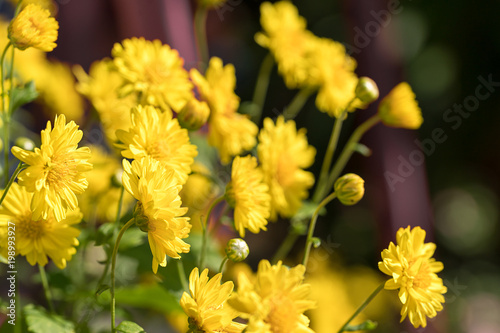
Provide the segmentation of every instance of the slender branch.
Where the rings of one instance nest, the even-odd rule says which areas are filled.
[[[207,242],[207,238],[208,232],[207,233],[208,226],[210,219],[211,214],[213,210],[220,202],[224,200],[224,195],[222,195],[222,196],[216,199],[211,205],[209,209],[205,223],[204,225],[202,222],[202,246],[200,255],[199,268],[201,270],[205,267],[205,263]]]
[[[45,270],[43,265],[38,264],[41,279],[45,295],[49,308],[50,312],[54,314],[55,313],[52,301],[52,297],[49,286],[48,281]]]
[[[271,53],[268,53],[262,62],[259,71],[254,91],[252,100],[252,104],[254,107],[254,112],[252,115],[254,119],[255,123],[259,124],[262,114],[264,104],[267,93],[270,80],[270,77],[274,63],[274,59]]]
[[[177,260],[177,266],[179,277],[182,287],[184,291],[189,291],[189,287],[187,282],[187,278],[185,273],[183,264],[182,259],[178,259],[180,260]]]
[[[10,148],[9,139],[10,115],[6,107],[5,79],[4,74],[4,69],[5,57],[10,46],[11,46],[11,42],[9,41],[2,53],[0,60],[0,71],[1,87],[2,109],[3,126],[4,134],[4,184],[7,184],[9,177],[9,146]],[[12,87],[12,81],[11,83],[11,89]]]
[[[380,291],[384,288],[385,282],[383,282],[383,283],[379,285],[375,291],[370,295],[368,297],[360,306],[355,312],[347,321],[338,332],[339,333],[343,332],[348,326],[353,319],[362,312],[369,303],[377,296]]]
[[[202,5],[198,5],[194,17],[194,23],[195,33],[198,49],[199,57],[201,62],[199,69],[202,73],[206,70],[205,69],[208,64],[209,56],[208,46],[206,32],[206,26],[207,10],[206,6]]]
[[[131,225],[135,223],[135,219],[132,218],[122,227],[117,237],[112,254],[111,275],[111,328],[112,328],[111,332],[115,332],[115,277],[115,273],[116,259],[120,241],[124,233]]]
[[[26,167],[26,164],[20,162],[17,167],[13,174],[9,180],[0,199],[0,205],[2,204],[7,194],[7,193],[18,174],[20,173],[22,169]]]
[[[285,259],[288,254],[297,240],[300,235],[296,232],[294,228],[290,228],[290,229],[286,237],[276,252],[271,261],[273,265],[277,263],[280,260]]]
[[[306,244],[305,251],[303,259],[302,264],[307,267],[307,263],[308,261],[311,248],[313,241],[313,236],[315,227],[319,213],[321,209],[322,208],[336,197],[336,196],[335,192],[333,192],[320,203],[315,210],[311,219],[308,232]]]
[[[225,264],[228,260],[227,254],[222,261],[220,266],[219,269],[219,273],[223,273],[222,272]]]
[[[297,115],[301,110],[307,101],[310,96],[317,90],[309,87],[308,88],[304,88],[299,91],[295,96],[293,99],[285,109],[283,114],[286,120],[291,119],[292,119],[296,117]]]

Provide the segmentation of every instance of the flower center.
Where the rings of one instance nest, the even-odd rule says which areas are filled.
[[[296,327],[297,319],[296,317],[297,313],[293,301],[289,298],[282,295],[274,296],[270,301],[270,311],[265,320],[265,321],[271,325],[271,329],[273,333],[286,333],[293,332]]]
[[[17,231],[18,229],[20,236],[21,234],[26,238],[32,240],[36,240],[41,238],[45,234],[52,229],[52,221],[43,219],[36,221],[31,220],[31,212],[28,212],[24,215],[19,217],[16,223]]]
[[[46,182],[48,183],[49,187],[53,187],[57,191],[62,188],[68,186],[69,182],[70,184],[76,176],[78,172],[76,168],[76,161],[73,159],[69,159],[64,157],[58,156],[54,156],[52,160],[47,163],[46,168],[47,172]]]
[[[171,154],[171,150],[169,146],[165,141],[166,140],[157,140],[147,146],[146,150],[147,154],[157,160],[162,160],[167,159],[169,158]]]
[[[413,261],[409,263],[409,276],[410,274],[409,280],[413,282],[411,282],[411,287],[415,288],[419,288],[426,289],[431,285],[432,277],[430,267],[427,260],[416,260],[418,261]]]
[[[146,82],[150,82],[152,86],[157,85],[159,85],[165,81],[165,79],[168,75],[168,70],[166,71],[164,66],[161,62],[157,61],[151,61],[145,66],[144,71],[145,78]]]
[[[297,170],[297,165],[294,163],[292,158],[290,158],[289,154],[285,153],[279,157],[277,169],[277,180],[281,186],[286,187],[290,184],[293,183],[295,171]]]

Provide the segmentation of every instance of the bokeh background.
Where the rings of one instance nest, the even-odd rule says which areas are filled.
[[[322,312],[311,316],[318,332],[328,332],[329,322],[352,311],[383,277],[376,271],[380,252],[393,239],[397,228],[420,225],[427,230],[427,240],[438,244],[436,258],[444,263],[445,269],[441,275],[448,289],[444,311],[424,329],[416,330],[406,324],[398,325],[397,298],[388,295],[368,309],[367,318],[375,317],[383,322],[378,332],[464,332],[487,333],[500,332],[500,232],[499,228],[500,160],[500,74],[498,62],[500,55],[500,2],[491,0],[479,4],[462,0],[451,3],[426,0],[295,0],[299,13],[307,19],[309,29],[318,36],[331,38],[345,44],[349,52],[358,62],[357,75],[375,78],[383,97],[399,82],[408,81],[416,93],[425,121],[419,131],[397,130],[378,125],[361,141],[373,151],[371,157],[354,156],[344,171],[359,173],[366,181],[366,196],[357,206],[345,207],[331,203],[320,220],[315,234],[324,241],[311,258],[314,285],[321,286]],[[87,72],[92,62],[109,56],[114,43],[133,36],[158,39],[178,49],[188,68],[197,66],[198,60],[192,26],[195,2],[184,0],[57,0],[60,34],[57,47],[49,56],[70,64],[80,64]],[[260,30],[259,9],[262,0],[228,0],[226,5],[209,13],[207,30],[210,54],[236,66],[237,92],[243,102],[251,100],[258,69],[267,52],[254,42],[254,34]],[[317,110],[312,97],[295,120],[299,127],[307,128],[309,141],[318,151],[317,160],[311,170],[317,175],[334,120]],[[254,266],[262,258],[271,257],[290,226],[284,221],[279,221],[266,233],[248,237],[252,252],[248,262]],[[276,118],[297,92],[287,90],[281,78],[274,70],[264,109],[264,116]],[[341,145],[355,126],[376,111],[376,103],[371,108],[359,111],[345,122],[341,139]],[[300,238],[289,257],[299,256],[305,240]]]

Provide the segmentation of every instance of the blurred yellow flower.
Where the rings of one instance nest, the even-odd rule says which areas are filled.
[[[13,46],[21,50],[24,50],[29,47],[33,47],[49,53],[57,46],[55,42],[58,36],[58,30],[59,26],[57,21],[53,18],[48,10],[43,8],[37,4],[27,4],[11,22],[8,28],[8,34]]]
[[[219,151],[221,162],[227,164],[231,161],[231,157],[238,155],[247,150],[251,149],[255,146],[258,127],[245,115],[240,114],[236,112],[239,105],[239,98],[234,92],[236,81],[234,66],[230,64],[224,67],[221,58],[211,57],[205,77],[199,73],[196,69],[191,69],[190,74],[192,79],[199,92],[201,99],[207,102],[211,112],[208,125],[208,143],[213,146]]]
[[[281,116],[277,119],[276,124],[269,118],[264,119],[264,125],[259,134],[259,143],[257,148],[258,156],[264,175],[265,182],[269,186],[271,197],[271,220],[276,220],[278,214],[284,217],[292,217],[302,205],[302,201],[308,197],[308,190],[314,183],[314,177],[312,173],[302,170],[309,167],[313,164],[316,151],[314,147],[308,145],[305,128],[297,131],[294,120],[285,122],[284,118]]]
[[[135,160],[131,163],[124,159],[123,164],[124,171],[122,177],[123,185],[126,190],[138,200],[135,210],[134,215],[137,224],[141,230],[148,233],[148,240],[153,256],[152,269],[155,274],[159,265],[165,267],[167,263],[166,255],[173,258],[180,258],[180,253],[188,253],[191,246],[182,240],[188,237],[191,227],[188,217],[181,217],[187,212],[187,208],[181,207],[182,203],[179,196],[179,192],[182,186],[177,181],[174,171],[165,169],[160,163],[149,156],[147,156],[139,160]]]
[[[206,208],[211,198],[213,198],[215,194],[214,187],[211,178],[210,171],[202,164],[198,162],[194,162],[192,166],[192,172],[188,177],[186,183],[184,184],[180,193],[181,198],[184,205],[189,208],[188,215],[192,216],[194,213],[198,213]],[[197,219],[192,218],[192,219],[197,221]]]
[[[411,129],[417,129],[421,126],[423,119],[421,111],[415,98],[415,95],[410,86],[407,82],[402,82],[392,89],[389,93],[380,103],[378,109],[378,114],[384,124],[391,127]]]
[[[14,230],[7,228],[15,225],[15,245],[16,253],[26,257],[27,261],[32,265],[38,264],[45,266],[50,258],[58,268],[64,269],[67,263],[76,252],[76,248],[79,244],[77,238],[80,233],[78,229],[72,226],[81,222],[82,216],[77,207],[74,211],[68,211],[65,218],[57,222],[51,213],[48,218],[39,220],[33,220],[30,206],[33,194],[27,192],[25,187],[20,186],[16,183],[13,183],[8,192],[0,208],[0,246],[0,254],[7,259],[7,230]]]
[[[178,113],[178,117],[180,125],[184,128],[191,130],[197,130],[207,123],[210,113],[210,109],[208,105],[205,101],[200,101],[195,98],[188,101],[181,111]]]
[[[131,126],[128,131],[118,130],[116,134],[119,141],[115,146],[120,149],[123,157],[130,159],[140,159],[147,156],[159,161],[165,168],[173,170],[176,178],[181,184],[185,183],[191,170],[191,166],[197,153],[197,147],[191,144],[187,130],[181,128],[176,118],[172,118],[172,115],[170,111],[163,112],[159,109],[149,105],[145,106],[139,105],[131,110]]]
[[[19,184],[26,187],[28,192],[34,192],[31,205],[34,220],[48,219],[52,212],[56,220],[60,221],[65,218],[67,209],[74,210],[79,206],[76,194],[84,192],[88,185],[84,172],[91,170],[93,165],[87,161],[91,156],[90,148],[86,147],[77,148],[84,134],[73,121],[66,124],[66,119],[64,115],[60,115],[55,118],[53,129],[49,120],[47,124],[47,128],[41,131],[41,148],[35,148],[34,152],[25,150],[15,146],[11,148],[13,155],[29,166],[18,175]]]
[[[208,276],[208,269],[205,269],[200,275],[197,266],[192,271],[189,278],[189,290],[191,295],[185,292],[183,294],[180,303],[184,311],[189,317],[189,325],[192,332],[199,332],[215,333],[219,332],[236,333],[241,333],[246,326],[243,324],[232,321],[237,317],[239,313],[226,304],[227,300],[233,291],[234,285],[232,281],[225,282],[221,285],[222,274],[220,273],[209,279]]]
[[[114,45],[112,52],[114,59],[114,63],[118,71],[125,80],[125,84],[120,90],[120,95],[124,96],[130,93],[138,93],[141,98],[140,103],[152,105],[166,109],[170,108],[177,112],[181,110],[188,100],[192,99],[192,83],[190,82],[188,73],[183,67],[183,60],[179,55],[177,51],[172,49],[167,45],[162,44],[160,40],[149,41],[142,38],[136,38],[126,39]]]
[[[279,72],[283,77],[288,88],[292,89],[306,85],[310,85],[310,72],[311,62],[307,57],[314,47],[314,42],[316,38],[310,31],[306,30],[306,21],[303,17],[299,16],[297,8],[289,1],[279,1],[275,3],[266,2],[262,3],[260,9],[261,14],[260,21],[264,32],[258,32],[255,36],[256,42],[263,47],[268,48],[277,62]]]
[[[396,235],[397,246],[391,242],[388,248],[382,251],[382,260],[378,265],[380,270],[391,277],[385,284],[385,289],[392,290],[399,289],[399,298],[403,306],[401,312],[401,321],[408,317],[414,327],[426,327],[427,323],[426,317],[433,318],[443,309],[442,305],[445,301],[443,294],[447,292],[447,288],[443,285],[443,281],[435,274],[443,270],[443,264],[432,258],[436,248],[435,243],[424,243],[426,232],[419,227],[411,229],[409,225],[406,229],[400,228]]]
[[[261,169],[257,167],[257,161],[255,157],[249,155],[245,157],[236,156],[233,161],[232,168],[231,179],[226,188],[226,199],[230,206],[234,208],[234,224],[241,237],[245,237],[245,228],[256,234],[261,230],[266,230],[267,220],[270,215],[270,203],[271,199],[268,186],[263,181],[263,174]]]
[[[238,277],[238,290],[228,300],[229,305],[241,312],[241,317],[248,319],[248,326],[245,331],[249,333],[295,332],[314,333],[309,327],[309,319],[302,313],[315,307],[315,302],[308,299],[311,287],[303,283],[305,270],[303,264],[290,269],[282,265],[281,261],[272,266],[267,260],[263,260],[259,263],[257,275],[251,278],[242,273]]]
[[[122,97],[118,95],[119,88],[124,84],[124,80],[114,67],[111,59],[105,59],[92,63],[88,76],[80,66],[73,69],[78,80],[77,91],[88,98],[99,115],[104,132],[109,142],[112,143],[116,141],[116,130],[121,129],[126,130],[131,126],[130,111],[137,103],[138,97],[134,94],[130,94]]]

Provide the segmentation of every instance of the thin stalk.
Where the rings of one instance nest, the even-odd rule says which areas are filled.
[[[290,228],[290,230],[287,235],[284,241],[283,241],[273,257],[271,261],[273,265],[277,263],[280,260],[285,259],[288,254],[297,240],[300,235],[296,232],[295,232],[293,228]]]
[[[325,155],[317,184],[318,184],[312,199],[316,202],[320,200],[319,194],[323,192],[323,187],[328,177],[328,173],[330,169],[332,161],[337,145],[340,134],[343,121],[347,113],[347,109],[345,109],[338,118],[336,118],[332,131],[327,149]]]
[[[202,246],[200,255],[199,268],[201,270],[205,267],[205,263],[207,242],[207,238],[208,232],[207,233],[208,223],[209,223],[211,214],[213,210],[220,202],[224,200],[224,195],[222,195],[222,196],[216,199],[211,205],[209,209],[205,223],[204,225],[202,222]]]
[[[9,106],[8,110],[9,120],[14,110],[11,109],[12,105],[11,100],[12,102],[12,97],[14,81],[13,82],[14,72],[14,63],[15,47],[12,47],[11,56],[10,68],[9,75],[10,84],[9,95]]]
[[[255,123],[259,123],[261,119],[264,104],[267,93],[270,80],[270,77],[274,63],[274,59],[271,53],[268,53],[262,62],[259,71],[253,95],[252,101],[252,105],[256,107],[253,116]]]
[[[309,88],[303,88],[297,93],[293,99],[285,109],[283,114],[285,118],[287,120],[295,118],[307,101],[310,96],[314,93],[315,89]]]
[[[49,286],[48,281],[45,270],[43,266],[39,264],[39,270],[42,283],[45,295],[49,308],[50,312],[54,314],[55,313],[52,301],[52,297]]]
[[[356,145],[364,134],[371,128],[375,125],[380,121],[380,117],[376,114],[375,114],[360,125],[355,129],[348,141],[344,147],[329,176],[325,186],[322,192],[319,197],[325,196],[327,191],[331,189],[336,179],[337,179],[355,150]]]
[[[198,49],[199,57],[201,61],[199,68],[202,73],[204,72],[208,64],[209,56],[207,39],[206,32],[206,28],[207,8],[203,5],[199,5],[196,10],[194,17],[194,23],[195,33]]]
[[[182,261],[182,259],[178,260],[177,261],[177,266],[179,277],[182,287],[184,291],[189,291],[189,287],[187,282],[187,278],[185,273],[184,268]]]
[[[6,55],[9,47],[11,46],[11,42],[9,41],[2,53],[0,60],[0,71],[1,87],[2,109],[4,137],[4,184],[7,184],[9,177],[9,135],[10,119],[10,115],[6,107],[6,103],[5,99],[6,95],[5,90],[4,64]],[[12,87],[12,81],[11,84]]]
[[[219,268],[219,273],[222,273],[223,271],[224,266],[226,262],[227,262],[229,258],[226,256],[225,256],[221,263],[220,267]]]
[[[26,166],[24,163],[20,162],[17,167],[13,174],[9,180],[0,199],[0,205],[2,204],[7,194],[7,193],[15,179],[21,170]]]
[[[313,241],[313,236],[315,227],[319,213],[321,209],[322,208],[336,197],[336,196],[335,192],[333,192],[320,203],[315,210],[311,219],[308,232],[304,255],[302,263],[305,267],[307,267],[307,263],[308,261],[311,248]]]
[[[380,291],[384,288],[385,282],[382,282],[377,288],[360,306],[356,311],[347,321],[338,332],[339,333],[343,332],[354,318],[361,313],[370,302],[377,296]]]
[[[111,290],[110,288],[111,296],[111,328],[112,328],[111,332],[115,332],[115,294],[115,274],[116,258],[119,246],[120,241],[124,233],[131,225],[135,223],[135,219],[132,218],[122,227],[117,237],[112,254],[111,275]]]

